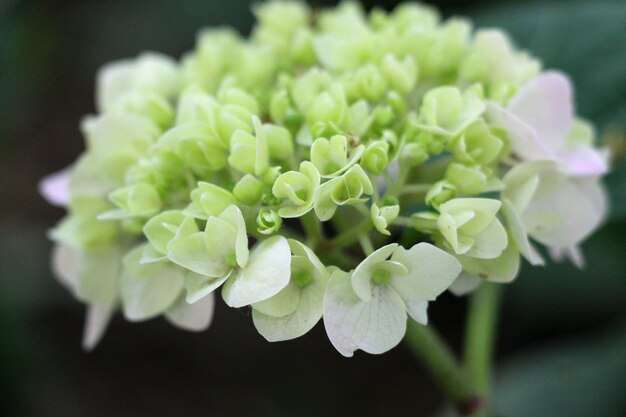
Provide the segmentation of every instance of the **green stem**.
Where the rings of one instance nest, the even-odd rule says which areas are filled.
[[[432,376],[438,383],[461,415],[467,415],[475,410],[477,404],[482,403],[474,391],[464,370],[449,347],[433,329],[432,326],[425,326],[409,320],[407,329],[406,340],[412,351],[422,362]]]
[[[475,388],[478,395],[485,399],[489,399],[489,393],[497,317],[500,300],[501,287],[497,284],[485,282],[472,294],[470,298],[465,337],[464,363],[472,384]],[[482,417],[487,416],[488,403],[486,400],[481,409],[475,411],[471,417]]]
[[[367,218],[358,225],[341,233],[331,240],[329,243],[333,251],[334,250],[344,248],[353,244],[357,242],[361,236],[365,234],[372,228],[373,224],[370,218]]]
[[[315,216],[310,212],[300,218],[301,223],[307,237],[307,245],[314,249],[319,242],[324,239],[321,224]]]

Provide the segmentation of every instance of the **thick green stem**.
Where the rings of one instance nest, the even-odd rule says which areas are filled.
[[[406,341],[414,354],[418,357],[452,402],[461,415],[467,415],[475,411],[481,402],[480,397],[476,395],[464,370],[460,365],[454,354],[448,346],[434,330],[431,326],[424,326],[409,319]]]
[[[470,300],[465,339],[464,363],[470,380],[478,395],[485,399],[489,399],[489,392],[494,346],[494,340],[500,299],[501,287],[497,284],[485,282],[472,294]],[[486,400],[482,407],[470,415],[474,417],[486,417],[489,404]]]

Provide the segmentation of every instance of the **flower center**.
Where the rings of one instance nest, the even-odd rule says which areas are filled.
[[[310,284],[313,280],[312,275],[308,270],[301,270],[292,274],[292,279],[295,284],[299,287],[301,288],[306,286]]]
[[[391,279],[391,272],[387,270],[383,269],[377,269],[373,274],[372,278],[372,282],[376,285],[386,285],[390,283]]]
[[[225,261],[226,265],[231,268],[234,268],[238,266],[237,262],[236,255],[235,253],[230,253],[230,254],[226,256]]]

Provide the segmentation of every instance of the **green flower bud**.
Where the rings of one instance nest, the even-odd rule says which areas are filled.
[[[496,216],[501,204],[498,200],[484,198],[456,198],[440,205],[439,210],[440,214],[437,220],[438,230],[445,239],[445,243],[457,254],[471,257],[489,259],[498,257],[506,249],[508,242],[507,233]]]
[[[293,83],[291,87],[291,96],[299,112],[305,114],[309,107],[320,93],[327,88],[331,81],[330,75],[318,68],[312,68],[303,75],[297,78]]]
[[[234,87],[222,88],[218,93],[218,100],[223,105],[230,105],[245,109],[252,114],[260,114],[259,106],[255,98],[241,89]]]
[[[143,227],[143,231],[148,241],[155,250],[163,254],[167,254],[170,244],[177,234],[181,233],[188,235],[198,231],[196,223],[193,219],[185,221],[188,217],[180,210],[168,210],[160,213],[150,219]],[[178,229],[182,227],[186,228],[182,232]]]
[[[414,89],[418,76],[418,70],[414,59],[409,54],[401,61],[393,55],[387,54],[382,63],[382,70],[384,75],[391,86],[395,90],[399,93],[405,95]]]
[[[170,127],[174,120],[174,112],[169,102],[159,95],[152,93],[140,93],[131,91],[119,97],[109,108],[109,113],[130,114],[136,114],[148,118],[161,129],[166,129]]]
[[[469,166],[457,163],[451,163],[448,167],[446,173],[446,178],[455,185],[459,193],[463,195],[476,195],[484,192],[497,191],[503,187],[501,181],[494,176],[489,168],[478,166]]]
[[[286,160],[292,156],[294,152],[293,141],[289,130],[283,127],[270,124],[263,124],[260,131],[256,133],[259,134],[264,135],[268,145],[270,157],[282,160]]]
[[[238,131],[249,133],[253,132],[252,117],[255,115],[247,109],[241,106],[228,104],[230,105],[225,105],[220,108],[217,117],[217,123],[219,135],[226,143],[232,142],[232,135]]]
[[[428,160],[429,156],[428,152],[425,146],[420,143],[415,142],[413,143],[407,143],[402,146],[400,150],[400,159],[411,166],[417,166],[423,163]]]
[[[282,223],[282,219],[277,211],[269,209],[261,209],[258,214],[256,220],[257,226],[257,230],[261,233],[265,235],[269,235],[275,233],[280,227]]]
[[[309,125],[313,126],[319,123],[334,128],[341,128],[347,124],[349,111],[348,105],[343,88],[339,84],[335,84],[327,90],[318,95],[311,103],[306,112],[306,119]]]
[[[352,167],[340,177],[333,178],[321,185],[317,190],[315,194],[314,208],[316,214],[320,220],[325,221],[329,220],[334,214],[338,205],[355,205],[367,201],[367,198],[363,198],[363,195],[371,195],[373,192],[373,187],[369,178],[361,166],[357,164]]]
[[[112,245],[119,237],[119,226],[117,222],[102,221],[98,219],[99,215],[106,212],[111,209],[111,203],[105,199],[99,198],[79,198],[72,201],[69,208],[70,210],[69,215],[65,216],[57,226],[51,231],[50,236],[55,241],[60,242],[75,248],[86,249],[93,249],[106,247]]]
[[[455,136],[480,116],[485,109],[485,105],[481,99],[474,93],[470,91],[466,91],[463,95],[457,87],[437,87],[426,93],[423,99],[420,109],[420,121],[417,123],[420,128],[429,132],[450,137]]]
[[[288,93],[286,89],[282,89],[277,91],[271,96],[270,103],[269,111],[271,119],[276,123],[284,124],[287,117],[287,113],[291,110],[293,111],[290,98]]]
[[[456,187],[450,182],[445,180],[442,180],[435,183],[428,191],[425,197],[425,202],[429,205],[436,209],[438,209],[440,205],[453,198],[456,197],[457,193]]]
[[[387,228],[398,216],[400,211],[400,207],[398,204],[388,205],[384,205],[380,207],[374,202],[371,207],[370,212],[371,218],[375,228],[382,234],[387,235],[391,235]]]
[[[503,144],[503,139],[494,134],[482,119],[478,119],[464,130],[461,135],[453,139],[449,146],[456,159],[461,162],[471,164],[489,164],[493,162],[502,154]]]
[[[310,157],[312,163],[324,177],[333,177],[339,175],[355,164],[361,156],[365,146],[360,145],[353,147],[346,136],[342,135],[334,135],[330,139],[320,138],[316,139],[311,146]]]
[[[191,203],[184,211],[186,215],[201,219],[205,219],[209,216],[219,216],[228,206],[237,204],[237,200],[233,194],[222,188],[213,184],[205,182],[198,182],[198,186],[190,193]]]
[[[159,212],[161,208],[161,199],[157,190],[153,185],[145,183],[141,183],[123,187],[118,189],[109,194],[110,201],[121,209],[119,210],[110,211],[99,216],[100,219],[112,219],[130,217],[140,217],[145,218],[150,217]]]
[[[96,169],[101,177],[115,185],[122,185],[127,169],[143,156],[156,140],[159,135],[159,130],[153,123],[142,117],[125,114],[107,114],[85,120],[82,127],[86,137],[88,151],[93,155],[94,170]]]
[[[253,174],[258,176],[263,175],[269,166],[269,150],[267,138],[260,121],[255,115],[253,121],[256,135],[254,136],[247,132],[240,130],[236,131],[231,138],[230,148],[232,152],[228,158],[228,162],[231,166],[240,171],[246,173]]]
[[[278,213],[281,217],[286,218],[299,217],[305,214],[313,208],[313,201],[315,192],[320,184],[320,174],[314,165],[311,162],[305,161],[300,164],[300,171],[291,171],[281,174],[276,180],[273,186],[272,191],[273,195],[280,199],[287,199],[289,203],[279,209]]]
[[[351,87],[356,97],[365,99],[371,102],[376,102],[380,101],[388,90],[388,83],[380,69],[373,65],[368,65],[357,69],[357,70],[351,80]]]
[[[379,175],[383,173],[387,167],[389,160],[389,143],[383,140],[375,141],[369,144],[362,155],[360,164],[368,172],[375,175]]]
[[[253,176],[249,174],[247,174],[238,181],[233,190],[233,194],[238,200],[247,205],[254,205],[260,201],[264,187],[264,183]]]
[[[225,167],[227,163],[228,147],[212,130],[209,124],[193,122],[178,126],[170,130],[160,138],[157,144],[158,149],[166,150],[170,150],[180,157],[194,174],[201,176],[205,176],[210,172],[219,170]]]

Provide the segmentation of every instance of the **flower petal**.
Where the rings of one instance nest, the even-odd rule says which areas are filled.
[[[183,288],[185,270],[170,263],[162,262],[144,264],[140,263],[145,244],[134,249],[125,256],[123,263],[123,268],[120,280],[120,289],[124,314],[126,319],[130,321],[142,321],[156,316],[162,313],[170,307],[180,295]]]
[[[393,253],[391,260],[405,265],[408,270],[408,274],[401,276],[392,276],[391,285],[405,302],[412,302],[416,300],[433,300],[448,288],[461,272],[461,265],[455,257],[440,249],[430,244],[424,242],[415,245],[409,250],[400,247]]]
[[[70,166],[47,176],[42,179],[39,184],[39,193],[45,198],[47,202],[55,206],[64,207],[68,205],[70,201],[70,188],[69,186],[72,167]]]
[[[324,324],[329,338],[334,347],[344,356],[351,357],[354,351],[359,349],[372,354],[381,354],[395,347],[402,339],[406,331],[406,307],[399,295],[391,288],[387,286],[375,286],[372,293],[372,299],[368,302],[361,300],[352,289],[350,275],[342,271],[336,271],[330,279],[324,298],[323,308]]]
[[[215,297],[213,293],[192,304],[187,303],[183,295],[165,312],[165,317],[171,324],[184,330],[197,332],[202,331],[208,328],[212,321],[214,310]]]
[[[291,253],[287,240],[281,236],[273,236],[263,241],[256,246],[251,253],[249,261],[246,267],[238,270],[225,284],[222,291],[223,300],[231,307],[241,307],[259,302],[274,296],[288,284],[290,276]]]
[[[114,311],[113,304],[95,305],[88,305],[83,333],[82,348],[88,351],[93,350],[102,338],[107,328]]]

